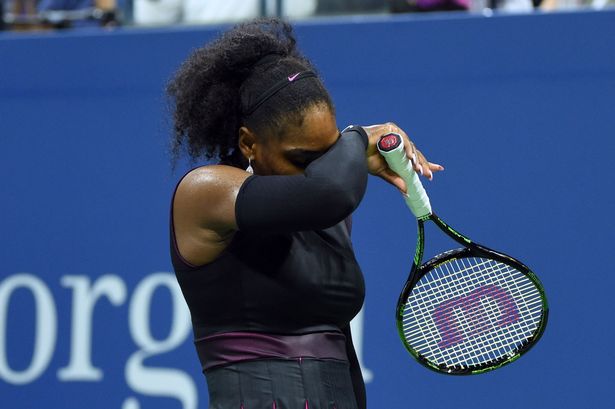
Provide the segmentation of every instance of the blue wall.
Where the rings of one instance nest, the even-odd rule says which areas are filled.
[[[551,318],[544,338],[527,356],[504,369],[480,376],[459,378],[434,374],[412,361],[398,340],[394,323],[395,301],[407,274],[415,240],[415,224],[395,191],[379,180],[371,179],[366,198],[356,213],[353,235],[357,254],[366,275],[367,297],[362,320],[357,325],[363,363],[369,375],[368,391],[370,408],[430,407],[523,408],[607,408],[614,379],[609,365],[615,356],[611,344],[615,336],[611,289],[615,284],[614,270],[604,266],[615,240],[610,213],[615,207],[613,188],[615,142],[615,12],[518,16],[470,17],[453,15],[321,21],[296,25],[301,46],[319,68],[336,101],[339,125],[393,121],[405,128],[429,158],[447,167],[427,188],[438,214],[466,234],[495,248],[519,256],[539,274],[550,298]],[[168,254],[167,217],[171,191],[184,166],[172,173],[166,149],[169,125],[163,93],[164,84],[191,50],[213,37],[217,29],[187,29],[0,36],[0,395],[5,408],[185,408],[206,408],[206,389],[192,346],[187,314],[173,284]],[[435,252],[450,244],[434,231],[428,231]],[[397,216],[394,222],[381,224],[378,215],[384,210]]]

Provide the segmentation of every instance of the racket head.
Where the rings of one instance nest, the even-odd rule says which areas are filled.
[[[516,360],[536,344],[544,332],[548,315],[548,306],[544,290],[539,280],[527,266],[512,257],[470,242],[467,246],[442,253],[422,264],[414,263],[410,277],[400,296],[397,308],[397,324],[400,337],[406,348],[421,364],[437,372],[454,375],[466,375],[483,373],[503,366]]]

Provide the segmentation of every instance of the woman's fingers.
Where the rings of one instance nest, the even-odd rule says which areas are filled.
[[[398,175],[389,168],[385,168],[380,172],[376,174],[389,183],[393,185],[404,194],[408,193],[407,192],[407,187],[405,181]]]
[[[407,156],[410,160],[412,164],[414,170],[418,173],[422,175],[424,174],[423,165],[420,161],[419,152],[413,142],[409,138],[407,134],[400,128],[393,124],[391,125],[395,128],[391,132],[397,133],[401,135],[404,141],[404,148]]]
[[[441,165],[434,163],[428,162],[429,167],[432,172],[441,171],[445,170],[443,169],[445,168]]]
[[[376,146],[378,139],[383,135],[390,133],[396,133],[402,136],[404,143],[404,149],[407,156],[410,160],[413,168],[418,174],[432,180],[435,172],[444,170],[444,167],[438,164],[429,162],[422,153],[418,150],[405,131],[392,122],[380,125],[375,125],[363,127],[367,132],[370,139],[370,146],[368,150],[368,168],[371,174],[375,174],[388,182],[392,184],[405,194],[407,190],[404,180],[387,167],[383,157],[379,155]],[[372,153],[370,157],[370,148]]]
[[[415,171],[419,174],[426,177],[431,181],[433,177],[434,172],[445,170],[441,165],[429,162],[421,152],[416,147],[405,132],[401,128],[397,127],[393,124],[397,133],[401,134],[404,139],[404,145],[406,153],[412,164]]]
[[[444,167],[438,164],[429,162],[420,151],[417,150],[417,160],[420,171],[417,170],[420,174],[428,178],[430,181],[433,180],[433,176],[434,172],[440,171],[444,170]]]

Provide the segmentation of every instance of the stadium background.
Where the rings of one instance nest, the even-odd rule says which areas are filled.
[[[527,356],[506,368],[478,377],[445,377],[424,369],[407,355],[397,338],[393,315],[397,295],[406,277],[415,243],[415,224],[395,191],[379,180],[370,179],[367,195],[354,217],[354,244],[366,277],[367,297],[362,317],[354,324],[366,375],[371,408],[606,408],[611,402],[614,327],[612,290],[615,280],[609,261],[615,239],[612,220],[615,141],[615,11],[493,17],[445,15],[327,19],[296,24],[300,45],[318,67],[336,102],[339,126],[394,121],[405,129],[430,158],[447,167],[428,185],[434,207],[445,220],[476,240],[520,257],[540,275],[550,300],[551,318],[544,338]],[[168,205],[175,182],[190,164],[183,163],[173,172],[166,152],[169,123],[162,87],[190,51],[214,36],[222,27],[183,28],[52,34],[3,34],[0,38],[0,395],[3,408],[174,408],[191,409],[207,407],[206,389],[192,345],[187,313],[175,287],[168,254]],[[432,253],[447,244],[437,236]]]

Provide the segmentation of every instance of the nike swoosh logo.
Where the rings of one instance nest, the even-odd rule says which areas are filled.
[[[300,73],[297,73],[293,75],[288,77],[289,82],[291,82],[295,80],[296,78]]]

